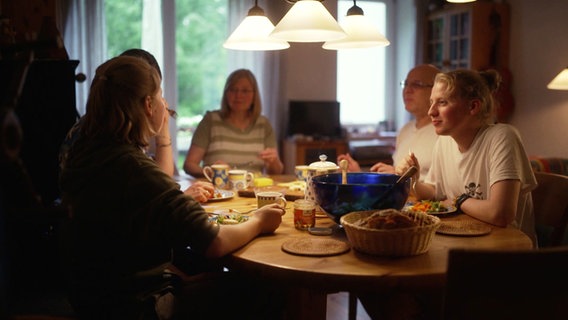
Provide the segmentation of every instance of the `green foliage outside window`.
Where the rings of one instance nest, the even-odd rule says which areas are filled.
[[[219,108],[223,88],[227,75],[227,51],[221,46],[227,36],[228,22],[228,0],[175,0],[176,4],[176,62],[178,93],[178,101],[169,101],[170,105],[175,106],[179,116],[177,121],[178,131],[177,138],[180,157],[177,163],[180,167],[190,142],[193,130],[205,111]],[[128,49],[141,47],[142,39],[142,16],[144,0],[105,0],[105,10],[108,57],[114,57]]]
[[[227,0],[177,0],[176,5],[176,56],[178,84],[178,102],[169,102],[176,105],[180,117],[192,117],[198,115],[202,115],[205,111],[218,108],[223,86],[227,75],[227,53],[222,44],[227,34]],[[143,0],[126,1],[122,0],[105,0],[105,11],[107,34],[108,57],[116,56],[127,49],[141,47],[142,17]]]

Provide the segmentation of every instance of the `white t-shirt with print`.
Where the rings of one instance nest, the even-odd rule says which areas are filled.
[[[436,199],[453,199],[464,193],[478,199],[488,199],[490,195],[490,188],[494,183],[504,180],[521,180],[521,192],[519,197],[516,218],[511,225],[522,230],[534,241],[536,239],[531,191],[536,187],[537,183],[518,131],[512,126],[505,124],[494,124],[482,128],[475,137],[470,148],[466,152],[461,153],[454,139],[448,136],[440,136],[434,146],[432,166],[424,182],[436,185]]]
[[[432,149],[438,137],[434,127],[431,123],[419,129],[416,128],[416,120],[411,120],[402,127],[397,136],[395,151],[393,155],[393,162],[395,166],[401,163],[409,153],[410,150],[415,154],[420,164],[420,180],[424,179],[431,165],[432,159]]]

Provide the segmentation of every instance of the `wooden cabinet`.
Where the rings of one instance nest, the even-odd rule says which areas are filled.
[[[285,174],[293,174],[295,165],[309,164],[316,161],[319,161],[319,155],[324,154],[327,156],[327,161],[337,162],[337,156],[340,154],[347,153],[349,149],[347,141],[342,139],[340,140],[303,140],[287,139],[283,141],[283,160],[285,168]]]
[[[424,54],[425,52],[424,62],[433,64],[445,71],[461,68],[470,68],[480,70],[490,67],[497,68],[508,67],[510,17],[508,3],[477,2],[465,4],[447,4],[440,9],[430,12],[427,20]]]

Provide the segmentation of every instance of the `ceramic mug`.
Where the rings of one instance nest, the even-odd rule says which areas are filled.
[[[205,166],[203,169],[203,173],[207,180],[209,180],[216,188],[221,189],[227,189],[229,185],[229,177],[228,179],[229,166],[225,164],[214,164],[210,166]]]
[[[309,166],[307,165],[296,165],[295,168],[295,175],[297,180],[306,182],[308,180],[309,172]]]
[[[252,185],[254,181],[254,174],[245,170],[239,170],[236,169],[228,171],[229,181],[231,188],[235,190],[243,190]]]
[[[260,208],[268,204],[277,203],[284,207],[286,207],[287,202],[283,194],[283,193],[275,191],[262,191],[257,193],[256,192],[257,203],[257,207]]]

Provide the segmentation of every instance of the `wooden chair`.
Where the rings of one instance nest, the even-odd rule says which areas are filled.
[[[563,245],[568,245],[568,238],[566,235],[566,230],[568,222],[568,176],[551,173],[535,172],[535,176],[538,182],[538,187],[532,193],[537,235],[539,244],[539,247],[547,247]]]
[[[568,267],[568,246],[550,248],[516,251],[502,251],[475,249],[454,249],[449,252],[447,279],[444,307],[444,319],[568,319],[568,278],[566,274]]]

